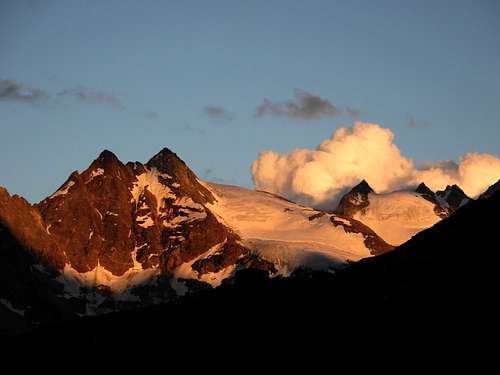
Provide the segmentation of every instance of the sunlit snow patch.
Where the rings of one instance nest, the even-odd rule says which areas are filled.
[[[66,195],[71,187],[71,186],[75,185],[75,182],[73,181],[69,181],[67,184],[50,196],[49,199],[52,199],[58,196],[61,196]]]
[[[95,287],[100,285],[109,287],[115,293],[122,293],[126,290],[134,286],[146,283],[159,274],[159,269],[155,268],[143,270],[141,265],[140,270],[134,261],[134,267],[126,271],[123,275],[119,276],[114,275],[102,266],[98,264],[94,269],[84,273],[80,273],[73,268],[68,264],[65,265],[63,273],[56,279],[65,285],[65,292],[71,296],[80,296],[80,287]]]
[[[368,195],[369,205],[363,211],[356,213],[353,218],[360,221],[372,229],[387,242],[392,245],[397,246],[409,240],[412,236],[421,231],[430,227],[442,219],[434,212],[434,203],[430,202],[417,194],[406,192],[392,192],[394,193],[380,194],[371,193]]]
[[[219,220],[231,228],[241,237],[243,245],[258,252],[263,258],[273,262],[285,274],[300,266],[308,266],[314,268],[340,267],[348,261],[354,261],[371,256],[370,250],[366,247],[363,234],[359,233],[347,232],[342,225],[332,225],[331,218],[341,221],[346,225],[350,225],[349,221],[336,216],[296,204],[269,193],[251,190],[234,186],[216,184],[203,182],[204,186],[208,188],[217,198],[217,202],[208,206],[216,215]],[[309,220],[312,215],[317,215],[317,219]]]
[[[165,199],[175,199],[176,195],[172,192],[170,188],[164,184],[160,182],[159,177],[166,178],[171,178],[171,176],[161,173],[154,168],[148,170],[142,174],[137,176],[137,180],[134,184],[132,190],[131,189],[132,198],[131,202],[135,202],[136,204],[139,202],[139,198],[146,188],[153,194],[157,201],[157,212],[160,213],[160,209],[164,207]]]

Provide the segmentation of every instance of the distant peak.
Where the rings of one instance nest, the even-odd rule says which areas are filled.
[[[159,170],[161,170],[170,169],[176,166],[174,165],[179,163],[184,165],[184,162],[172,151],[166,147],[165,147],[156,154],[148,161],[146,165],[150,167],[155,167]]]
[[[175,153],[168,148],[166,147],[165,147],[160,150],[160,152],[156,155],[167,154],[174,154],[175,156]]]
[[[351,192],[355,192],[364,194],[368,194],[374,192],[373,190],[367,182],[367,181],[363,179],[362,181],[351,190]]]
[[[96,168],[104,168],[107,173],[114,169],[123,165],[116,155],[112,152],[106,149],[100,153],[98,157],[94,160],[89,168],[90,170],[94,170]]]
[[[455,185],[447,185],[445,190],[436,192],[437,196],[445,200],[449,207],[455,209],[460,207],[469,201],[470,199],[463,191],[460,187],[454,184]]]
[[[419,184],[415,191],[420,194],[432,196],[434,196],[434,192],[423,182]]]
[[[451,185],[447,185],[444,191],[445,192],[446,192],[463,195],[464,196],[466,196],[462,189],[457,185],[455,184]]]
[[[183,195],[188,196],[197,203],[215,202],[215,199],[211,192],[199,183],[196,176],[189,168],[184,161],[168,148],[164,148],[155,155],[146,163],[146,167],[155,169],[162,173],[169,175],[172,179],[171,181],[178,184],[178,189],[181,189]]]
[[[116,155],[112,152],[106,149],[99,154],[98,159],[98,160],[102,162],[111,161],[118,161],[118,159]]]

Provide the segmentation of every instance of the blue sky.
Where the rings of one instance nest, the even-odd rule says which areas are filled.
[[[354,119],[345,112],[346,107],[359,110],[361,121],[374,122],[391,129],[403,154],[417,161],[452,159],[471,151],[500,154],[500,2],[494,0],[460,1],[178,1],[113,1],[1,0],[0,7],[0,79],[17,85],[23,93],[42,92],[40,100],[25,100],[15,95],[0,101],[0,184],[34,202],[54,192],[74,169],[84,170],[103,148],[114,151],[122,161],[145,161],[165,145],[179,154],[200,177],[252,187],[250,165],[259,152],[271,149],[285,153],[297,147],[314,148],[338,127],[351,126]],[[341,110],[336,115],[317,118],[295,118],[291,116],[254,116],[265,98],[277,104],[293,100],[295,89],[303,90]],[[221,115],[206,113],[207,106],[223,111]]]

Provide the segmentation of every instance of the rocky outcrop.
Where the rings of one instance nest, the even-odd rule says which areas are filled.
[[[208,203],[213,203],[215,200],[211,192],[198,182],[197,177],[177,155],[167,148],[163,148],[160,152],[151,158],[146,165],[149,168],[154,168],[163,173],[173,177],[172,181],[172,185],[176,185],[173,190],[180,195],[190,197],[197,203],[203,204]]]
[[[394,249],[394,247],[386,242],[380,237],[370,228],[359,221],[344,216],[339,218],[331,215],[330,220],[334,226],[341,226],[348,233],[358,233],[362,235],[364,239],[364,244],[370,251],[371,255],[378,255],[383,254],[390,251]]]
[[[416,189],[415,192],[419,193],[423,198],[434,204],[434,213],[441,218],[445,218],[449,216],[452,211],[447,207],[441,206],[436,197],[436,194],[422,182]]]
[[[83,303],[75,299],[62,297],[63,286],[54,279],[64,263],[64,254],[59,245],[48,233],[39,212],[25,200],[17,196],[11,196],[4,188],[0,188],[0,263],[1,267],[0,278],[0,331],[23,331],[40,322],[53,322],[58,320],[76,318],[78,313],[84,311]]]
[[[218,252],[206,258],[197,260],[192,266],[193,269],[197,271],[200,276],[207,273],[216,273],[227,267],[237,264],[243,256],[249,252],[249,249],[241,244],[237,235],[231,234],[222,247]]]
[[[347,194],[342,197],[336,210],[334,211],[337,213],[348,217],[352,217],[357,212],[361,211],[369,205],[368,195],[374,191],[364,179],[359,184],[352,188]]]
[[[459,208],[468,203],[471,199],[456,185],[448,185],[445,190],[436,192],[436,197],[439,204],[443,207],[448,208],[451,213],[455,211]]]

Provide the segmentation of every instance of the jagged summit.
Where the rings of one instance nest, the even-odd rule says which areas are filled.
[[[105,149],[99,154],[98,159],[100,160],[113,159],[117,159],[117,156],[111,151],[107,149]]]
[[[114,163],[120,162],[120,161],[116,155],[112,152],[106,149],[101,152],[96,160],[103,164]]]
[[[415,191],[416,192],[423,195],[427,195],[431,197],[435,196],[434,195],[434,192],[423,182],[419,184]]]
[[[124,165],[114,153],[106,149],[105,148],[91,164],[87,170],[88,171],[94,171],[99,169],[103,169],[107,174],[112,174],[119,169],[123,169]]]
[[[167,169],[171,169],[178,165],[182,165],[187,168],[186,164],[177,156],[178,155],[169,149],[170,148],[165,147],[152,157],[146,164],[149,167],[155,167],[163,172],[167,172],[166,168]],[[161,169],[165,169],[164,171]]]
[[[195,202],[200,203],[214,202],[214,198],[210,191],[200,184],[196,176],[185,163],[185,162],[169,149],[165,147],[150,159],[145,165],[149,168],[155,168],[161,173],[165,174],[172,177],[174,181],[182,187],[184,194],[191,197]]]
[[[447,193],[448,192],[453,193],[457,193],[465,195],[465,194],[461,188],[458,185],[454,184],[452,185],[447,185],[444,191],[440,191],[436,192],[440,195],[443,195],[443,193]]]
[[[337,208],[334,212],[350,217],[356,212],[363,209],[367,207],[369,203],[368,198],[368,194],[373,193],[374,191],[367,182],[364,178],[360,183],[355,186],[345,195],[341,199]]]
[[[374,191],[371,187],[366,180],[363,179],[360,183],[352,188],[351,192],[354,192],[364,194],[368,194],[374,192]]]
[[[446,186],[445,190],[436,192],[436,196],[442,201],[442,205],[448,206],[452,211],[457,209],[465,204],[471,200],[463,191],[460,187],[455,184]]]

